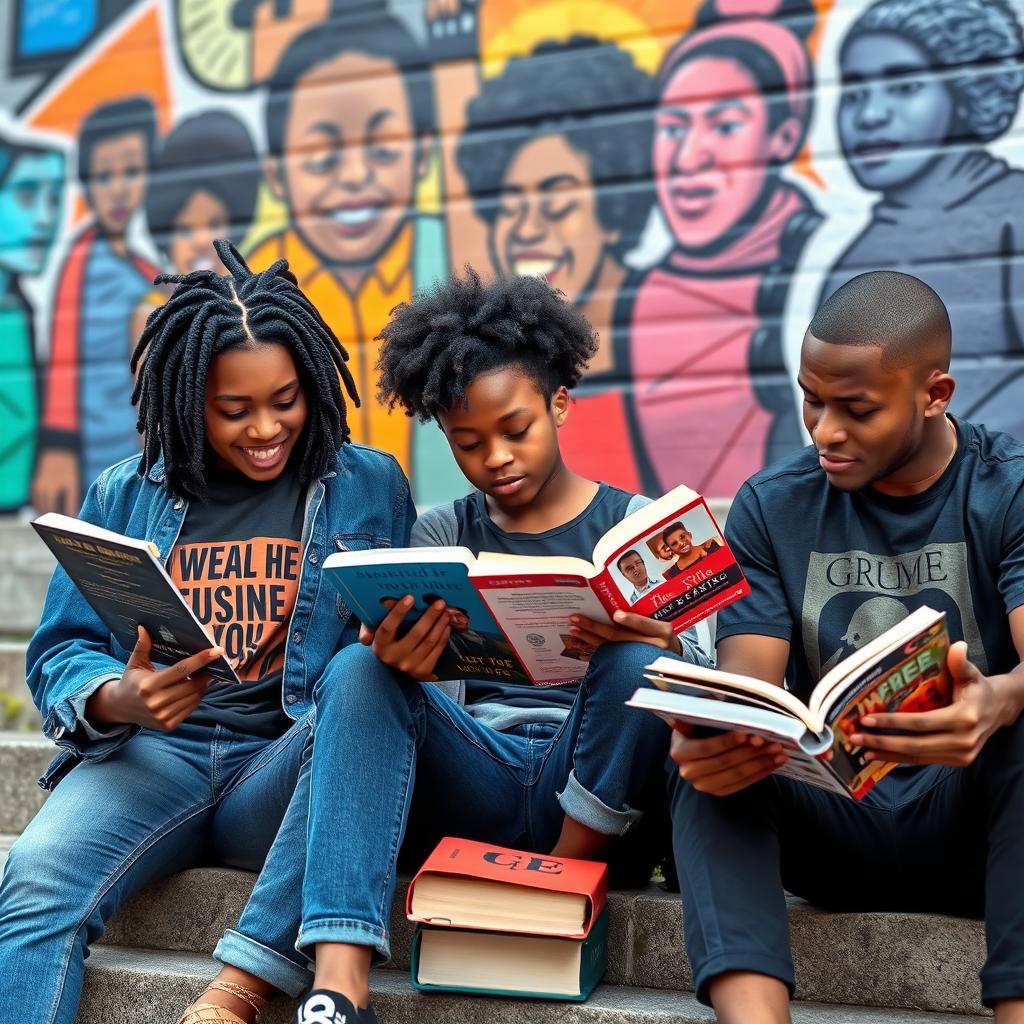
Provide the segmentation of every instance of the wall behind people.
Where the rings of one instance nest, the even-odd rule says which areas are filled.
[[[376,336],[393,306],[468,263],[484,274],[542,274],[581,308],[600,336],[600,348],[562,434],[567,458],[586,474],[654,494],[683,481],[714,497],[729,497],[748,474],[805,441],[793,372],[803,328],[819,300],[861,270],[889,266],[916,273],[937,288],[952,310],[958,413],[1024,437],[1024,213],[1024,0],[168,0],[67,0],[46,6],[18,0],[10,57],[0,76],[0,388],[6,435],[0,447],[0,513],[75,508],[99,469],[138,450],[128,357],[142,325],[174,285],[153,286],[156,272],[186,273],[213,266],[212,239],[233,237],[256,268],[285,257],[346,348],[364,403],[350,418],[356,439],[393,451],[411,477],[418,502],[430,505],[463,485],[436,425],[415,423],[380,406],[374,395]]]

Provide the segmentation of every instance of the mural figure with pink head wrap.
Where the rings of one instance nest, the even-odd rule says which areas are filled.
[[[842,42],[840,61],[843,88],[837,116],[840,142],[849,167],[860,185],[881,195],[868,224],[837,261],[823,291],[822,301],[852,277],[868,269],[892,268],[914,274],[934,288],[948,306],[953,328],[953,361],[957,384],[952,410],[962,416],[1024,438],[1024,404],[1019,400],[1024,371],[1024,173],[989,153],[985,146],[1008,132],[1014,121],[1024,85],[1024,33],[1010,0],[881,0],[867,8],[853,24]]]
[[[781,318],[792,272],[803,246],[822,219],[803,192],[779,174],[802,148],[810,116],[813,73],[804,40],[815,20],[809,0],[719,0],[704,5],[695,28],[663,60],[653,146],[654,175],[659,204],[674,246],[661,263],[640,278],[628,317],[628,339],[619,335],[619,348],[632,376],[632,426],[649,494],[683,482],[707,494],[732,496],[746,478],[776,456],[802,443],[782,354]]]

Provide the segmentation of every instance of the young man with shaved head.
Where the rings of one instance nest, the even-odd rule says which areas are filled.
[[[947,611],[954,690],[952,706],[928,713],[867,715],[853,741],[899,766],[858,803],[773,774],[786,757],[780,748],[735,732],[706,737],[674,733],[673,826],[688,945],[698,996],[715,1007],[722,1024],[783,1024],[794,985],[784,891],[836,909],[928,911],[985,916],[989,955],[981,974],[983,998],[1001,1024],[1024,1023],[1024,889],[1019,882],[1024,847],[1024,585],[1024,443],[947,414],[956,383],[949,373],[951,326],[941,299],[919,279],[892,271],[856,277],[830,297],[813,319],[802,344],[799,378],[812,445],[752,477],[741,489],[729,515],[727,537],[752,586],[750,596],[718,613],[718,668],[783,683],[805,700],[823,671],[923,604]]]

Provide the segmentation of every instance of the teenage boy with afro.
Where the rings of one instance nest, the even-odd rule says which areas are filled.
[[[332,866],[319,876],[338,882],[318,896],[324,919],[303,922],[288,990],[297,995],[309,982],[304,954],[315,961],[315,983],[295,1019],[374,1021],[368,991],[371,960],[390,956],[389,920],[400,846],[410,865],[420,861],[442,836],[453,835],[542,853],[609,859],[618,878],[627,863],[634,882],[644,878],[658,852],[649,832],[659,824],[669,740],[668,725],[624,706],[652,658],[667,651],[703,665],[709,661],[692,631],[677,638],[666,624],[621,612],[613,625],[577,618],[571,635],[596,647],[583,680],[572,686],[537,688],[467,681],[459,701],[432,685],[435,663],[451,636],[449,609],[437,599],[406,633],[400,628],[415,602],[406,594],[375,631],[362,627],[362,644],[339,654],[360,684],[339,688],[351,755],[343,761],[313,763],[311,785],[334,793],[335,822],[313,824],[308,841]],[[557,433],[571,411],[569,394],[595,350],[596,338],[583,316],[539,278],[509,278],[485,285],[471,271],[398,308],[382,334],[380,399],[418,417],[437,419],[472,490],[467,496],[427,512],[416,524],[413,545],[451,545],[521,554],[590,556],[597,538],[646,500],[578,475],[562,462]],[[298,930],[302,877],[296,876],[294,918]],[[277,904],[278,917],[292,909]]]
[[[804,422],[813,443],[744,483],[730,511],[726,535],[752,589],[746,600],[722,610],[717,623],[718,668],[783,684],[806,700],[821,672],[924,604],[945,611],[953,645],[947,660],[955,684],[952,706],[929,712],[865,715],[851,741],[877,758],[901,764],[858,803],[772,773],[786,759],[781,748],[736,732],[703,738],[676,731],[671,748],[680,770],[674,785],[673,819],[675,852],[685,908],[686,938],[697,996],[713,1005],[722,1024],[784,1024],[794,983],[784,890],[835,909],[898,910],[984,915],[989,957],[981,973],[982,997],[1000,1024],[1024,1022],[1024,899],[1019,879],[1024,850],[1024,538],[1024,445],[1009,436],[949,416],[951,328],[939,295],[913,276],[884,270],[857,276],[832,295],[815,315],[803,340],[799,370]]]

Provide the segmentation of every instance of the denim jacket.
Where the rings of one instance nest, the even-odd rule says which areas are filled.
[[[321,565],[330,552],[407,545],[415,514],[407,480],[393,456],[351,442],[342,446],[335,468],[308,486],[302,538],[302,564],[283,665],[283,709],[293,719],[301,718],[312,706],[312,688],[335,653],[358,637],[358,624],[334,587],[322,580]],[[43,732],[63,748],[39,782],[49,789],[79,760],[101,760],[138,733],[138,726],[117,726],[102,732],[85,722],[84,711],[87,700],[103,683],[121,676],[130,653],[118,643],[59,565],[51,580],[39,627],[30,643],[27,656],[28,684],[43,720]],[[138,455],[106,469],[88,491],[79,517],[96,525],[156,544],[166,565],[188,512],[188,502],[167,492],[160,462],[144,477],[138,476]]]

